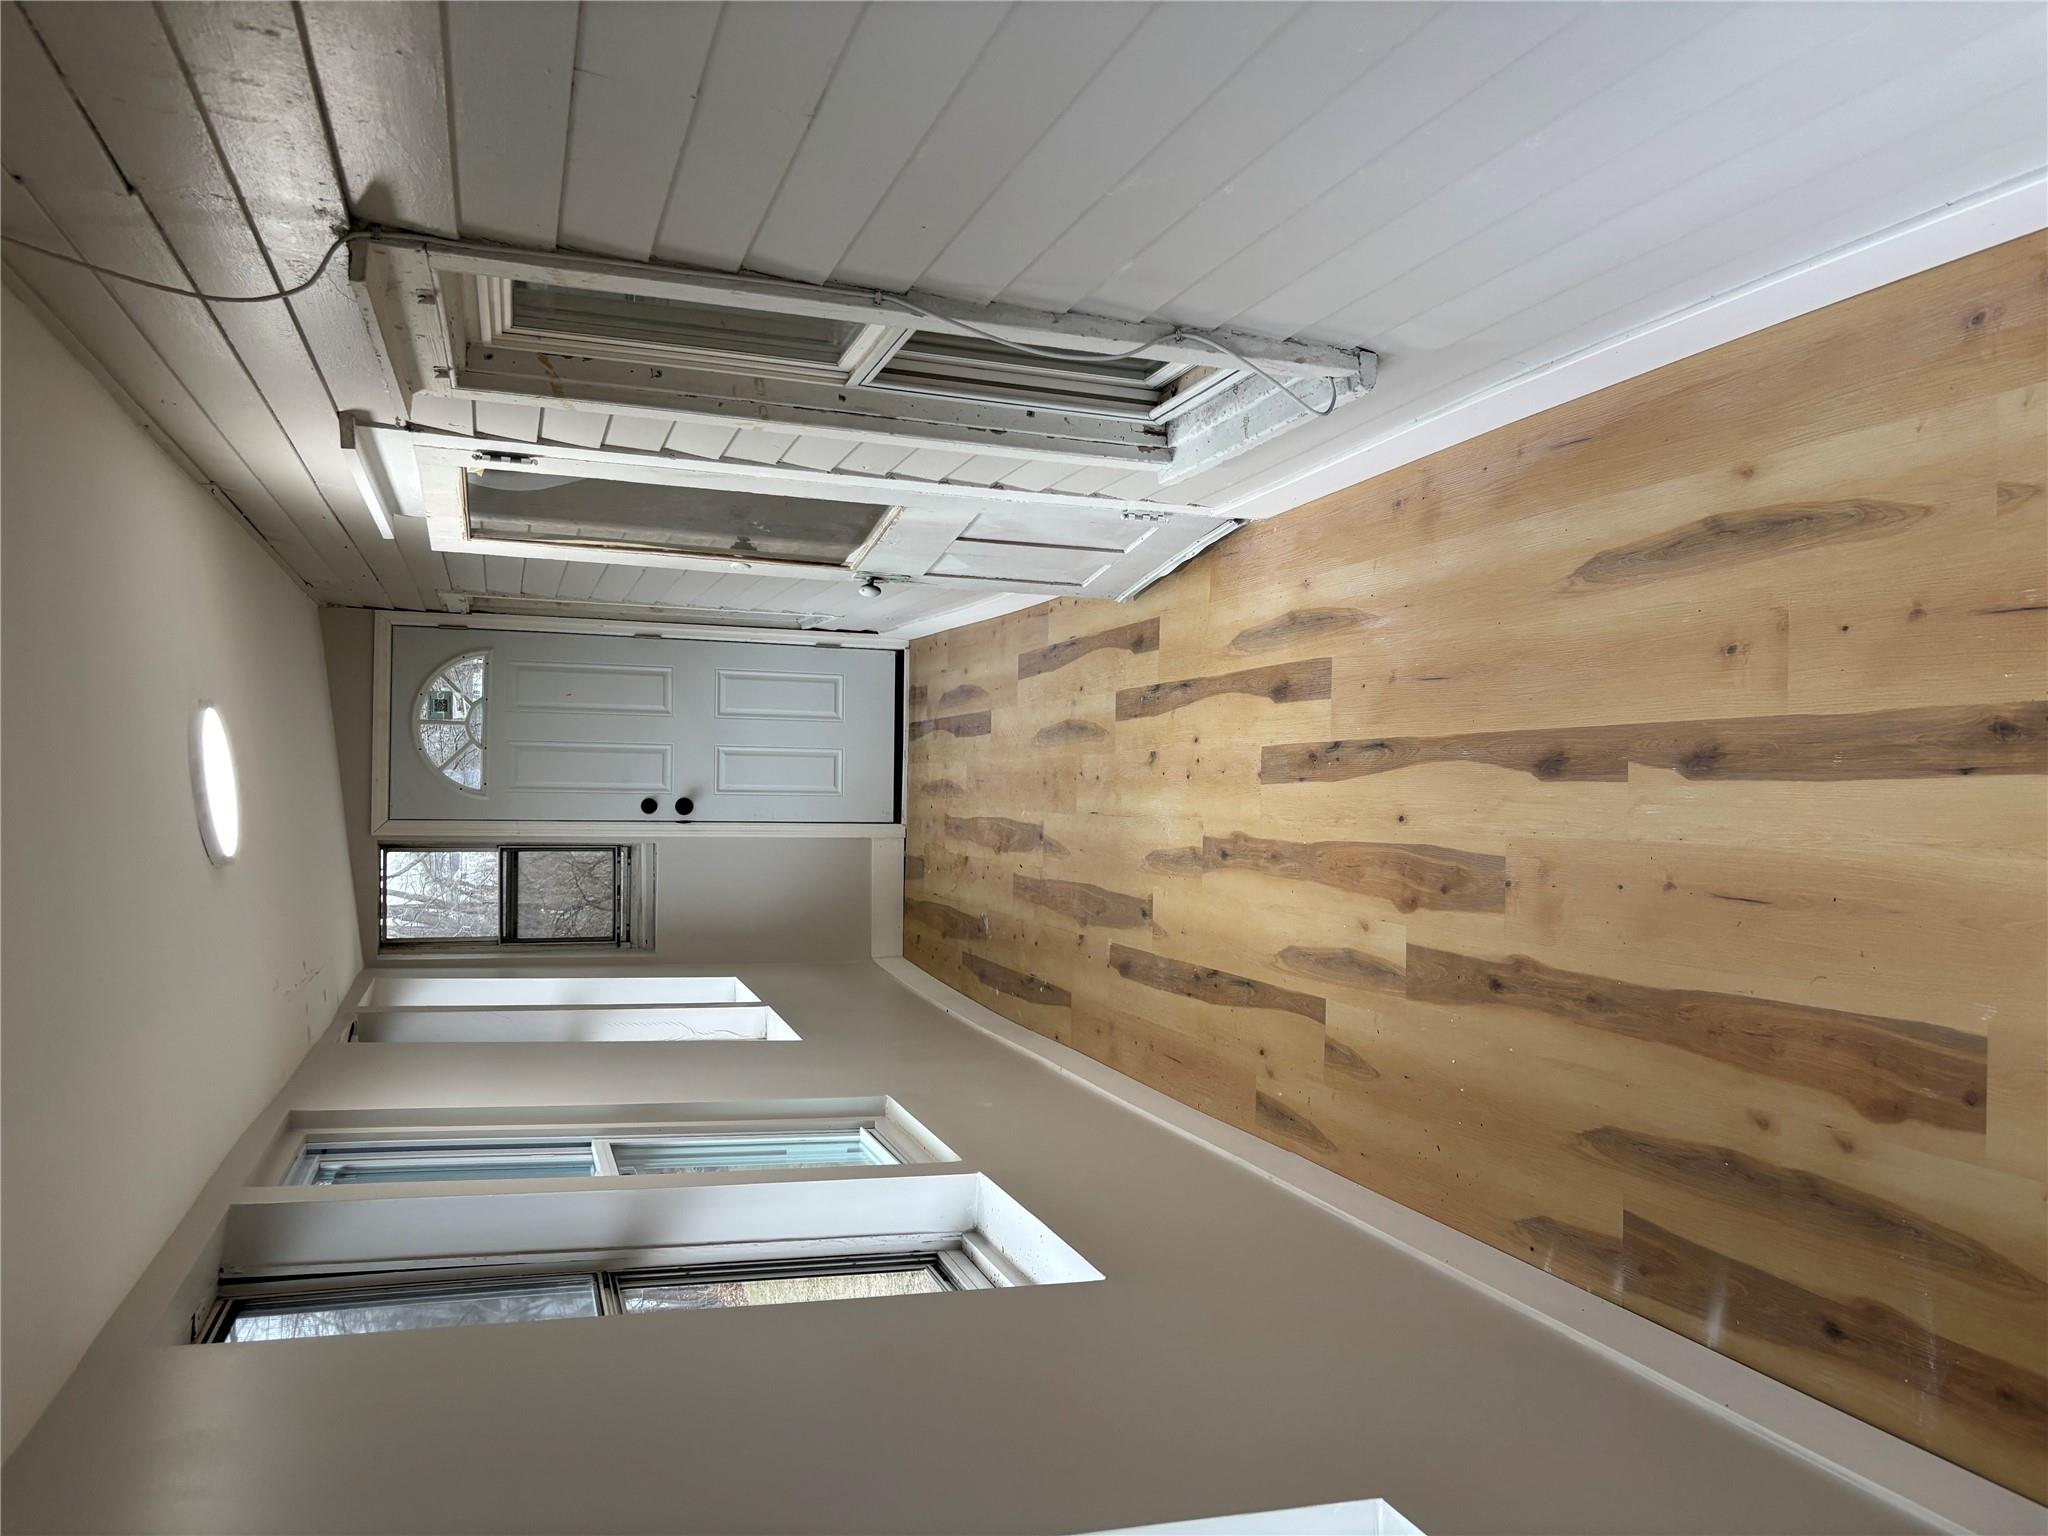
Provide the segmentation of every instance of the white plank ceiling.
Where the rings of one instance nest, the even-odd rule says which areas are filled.
[[[300,278],[350,217],[427,232],[1206,326],[1229,325],[1377,349],[1381,382],[1365,403],[1164,490],[1148,475],[573,411],[421,400],[413,419],[463,432],[945,480],[1226,505],[1348,433],[1412,418],[1705,299],[2042,167],[2048,107],[2048,11],[2038,5],[1803,4],[561,3],[37,3],[4,9],[0,206],[8,233],[159,280],[242,294]],[[867,629],[929,624],[975,594],[905,586],[863,602],[848,584],[436,553],[409,518],[394,545],[377,537],[336,445],[336,409],[402,419],[341,269],[288,305],[205,305],[112,282],[7,246],[6,265],[99,362],[170,446],[232,503],[323,600],[434,609],[446,592],[566,604],[824,614]]]

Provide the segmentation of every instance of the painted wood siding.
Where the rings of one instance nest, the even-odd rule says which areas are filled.
[[[408,410],[419,425],[521,443],[584,445],[933,481],[1222,505],[1287,484],[1299,469],[1707,300],[2042,171],[2048,17],[2041,7],[1959,1],[1930,5],[1117,4],[720,3],[242,0],[106,7],[32,0],[0,11],[0,214],[15,237],[174,285],[253,294],[306,275],[347,218],[436,234],[1201,326],[1234,325],[1381,350],[1389,363],[1370,397],[1167,487],[1150,472],[562,407],[418,396]],[[418,518],[380,539],[335,443],[337,409],[396,421],[401,407],[339,263],[289,305],[208,307],[112,282],[10,245],[3,259],[208,485],[221,491],[320,599],[346,605],[436,609],[443,593],[631,608],[826,615],[878,630],[964,616],[958,595],[899,583],[873,603],[814,581],[665,570],[433,550]]]
[[[2048,1486],[2048,345],[2048,239],[2036,237],[1933,271],[1542,415],[1238,534],[1131,605],[1062,602],[915,643],[906,952],[918,965],[1010,1018],[2040,1500]]]

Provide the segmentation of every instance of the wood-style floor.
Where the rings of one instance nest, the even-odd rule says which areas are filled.
[[[2038,1499],[2048,1498],[2048,485],[2048,239],[2030,238],[1909,280],[1549,412],[1241,533],[1129,605],[1059,603],[915,644],[906,953],[923,968],[1013,1019]]]

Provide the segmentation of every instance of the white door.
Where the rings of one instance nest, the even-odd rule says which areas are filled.
[[[392,630],[390,812],[394,819],[510,821],[706,821],[891,822],[896,819],[897,652],[885,650],[407,626]]]

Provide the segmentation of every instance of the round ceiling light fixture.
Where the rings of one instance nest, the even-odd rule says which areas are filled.
[[[861,580],[857,587],[859,595],[870,598],[880,596],[882,590],[881,585],[875,577],[869,576]]]
[[[217,865],[228,865],[235,857],[240,843],[240,810],[238,785],[231,745],[222,717],[215,707],[203,701],[194,713],[191,734],[191,763],[200,832],[209,858]]]

